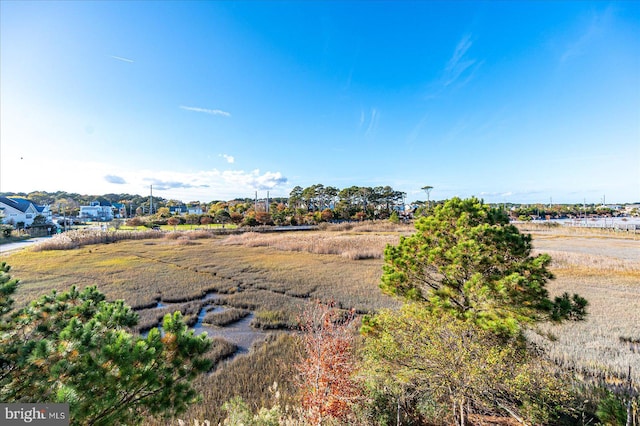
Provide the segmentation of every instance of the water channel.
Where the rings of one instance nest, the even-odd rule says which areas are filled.
[[[206,294],[201,300],[203,304],[198,314],[196,322],[192,328],[195,334],[198,335],[206,332],[209,338],[219,337],[234,343],[238,348],[238,353],[247,353],[253,345],[261,343],[268,334],[263,331],[254,329],[251,325],[254,315],[253,313],[233,323],[220,327],[203,325],[203,321],[206,315],[211,312],[225,312],[228,308],[216,304],[216,300],[220,298],[219,294],[211,292]],[[179,304],[165,303],[159,301],[155,308],[157,309],[169,307],[174,304],[178,310]],[[157,326],[162,333],[161,321]],[[143,332],[143,337],[147,334]]]

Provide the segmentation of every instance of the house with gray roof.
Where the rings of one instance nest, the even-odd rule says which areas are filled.
[[[23,222],[27,226],[31,226],[36,216],[40,215],[44,217],[47,222],[51,222],[52,215],[49,206],[39,206],[35,204],[30,200],[24,198],[14,197],[0,197],[0,211],[2,214],[2,223],[15,225],[18,223]]]

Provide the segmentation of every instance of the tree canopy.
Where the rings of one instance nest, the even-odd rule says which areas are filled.
[[[386,247],[381,286],[383,292],[408,300],[422,303],[425,308],[434,312],[445,312],[501,334],[512,335],[518,332],[522,324],[542,320],[582,319],[586,314],[587,301],[578,295],[557,297],[552,302],[545,284],[554,277],[548,268],[552,258],[546,254],[532,255],[531,236],[519,232],[518,228],[509,223],[509,216],[503,211],[489,206],[476,198],[463,199],[454,198],[435,208],[433,214],[418,219],[415,224],[416,232],[408,237],[402,237],[398,245]]]
[[[393,395],[404,412],[430,424],[467,424],[465,418],[472,413],[508,414],[515,418],[524,419],[531,424],[548,424],[556,419],[571,402],[571,397],[563,381],[554,375],[549,362],[528,351],[521,339],[504,340],[490,330],[484,330],[471,322],[452,317],[448,314],[434,315],[418,303],[408,302],[398,311],[383,310],[373,318],[367,318],[363,328],[365,335],[363,353],[364,359],[363,368],[372,388],[381,389]]]
[[[137,323],[138,315],[122,301],[109,302],[94,286],[81,291],[73,287],[67,292],[53,292],[38,299],[25,308],[11,313],[11,297],[19,283],[8,275],[9,266],[2,262],[0,266],[0,399],[4,402],[69,402],[72,424],[110,425],[115,424],[138,424],[147,416],[170,416],[184,411],[188,404],[196,400],[197,395],[191,383],[197,375],[210,369],[211,363],[204,355],[212,343],[206,336],[196,336],[188,330],[179,312],[164,317],[162,335],[158,329],[152,329],[145,338],[133,335],[127,330]]]

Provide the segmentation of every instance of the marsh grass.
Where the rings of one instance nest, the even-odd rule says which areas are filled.
[[[220,312],[210,312],[205,315],[203,319],[203,325],[223,326],[231,324],[240,320],[248,316],[252,312],[242,309],[230,308]]]
[[[105,244],[128,240],[139,240],[157,238],[163,238],[164,235],[160,232],[154,231],[120,231],[116,232],[88,230],[72,230],[61,234],[57,234],[46,240],[36,245],[31,249],[34,251],[59,250],[68,250],[94,244]]]
[[[211,339],[213,341],[211,349],[205,354],[205,357],[213,362],[213,366],[212,369],[215,370],[219,366],[221,362],[231,357],[236,353],[238,349],[237,345],[222,338],[218,337],[215,337]]]
[[[549,289],[553,296],[563,292],[578,293],[589,301],[587,321],[565,323],[560,325],[543,324],[538,327],[538,333],[531,333],[530,338],[545,349],[551,358],[560,366],[577,372],[587,380],[610,386],[618,386],[623,383],[631,365],[634,385],[640,390],[640,354],[634,341],[640,341],[640,243],[621,233],[610,234],[603,238],[603,232],[584,230],[572,237],[566,234],[566,229],[561,229],[564,233],[553,235],[533,233],[535,252],[548,252],[553,258],[552,270],[557,278],[549,283]],[[546,335],[554,336],[552,340],[542,337]]]
[[[220,235],[237,232],[233,229],[229,229],[215,228],[217,229],[204,230],[200,229],[194,230],[172,231],[143,230],[139,231],[130,230],[106,231],[90,230],[86,229],[74,230],[52,236],[52,237],[33,246],[31,250],[36,251],[59,250],[70,250],[90,245],[115,243],[120,241],[157,239],[176,240],[177,244],[186,245],[193,245],[195,240],[206,238],[214,238]]]
[[[214,302],[238,310],[254,311],[253,326],[266,329],[295,328],[305,306],[313,300],[334,301],[338,307],[364,313],[400,306],[398,302],[381,294],[378,285],[382,271],[382,253],[386,244],[396,244],[401,236],[411,232],[412,228],[384,228],[367,223],[329,226],[323,231],[286,233],[255,233],[226,237],[209,234],[178,235],[144,240],[123,240],[113,244],[90,245],[70,250],[20,251],[2,258],[12,266],[12,276],[22,279],[16,297],[18,307],[53,289],[64,290],[72,286],[96,285],[110,300],[122,299],[138,309],[141,317],[139,329],[155,325],[165,313],[180,310],[190,322],[195,320],[204,295],[214,291],[220,298]],[[590,301],[587,321],[560,325],[544,324],[531,336],[562,368],[570,368],[590,379],[618,383],[631,365],[635,383],[640,383],[640,356],[637,343],[640,339],[640,245],[632,237],[616,234],[583,233],[570,235],[563,228],[535,232],[533,241],[536,252],[550,252],[553,257],[552,271],[558,277],[547,285],[552,294],[578,293]],[[255,407],[268,404],[268,387],[277,380],[283,393],[292,374],[288,369],[295,350],[295,337],[276,337],[257,350],[224,363],[213,375],[198,379],[204,400],[190,409],[191,418],[221,419],[220,406],[234,395],[241,395]],[[162,308],[154,308],[159,301],[172,304]]]
[[[282,329],[295,329],[298,325],[297,317],[293,318],[288,316],[282,310],[261,310],[256,313],[252,325],[257,328],[265,330]]]
[[[230,245],[239,245],[247,247],[267,247],[283,251],[300,251],[315,254],[339,255],[351,260],[370,259],[382,259],[385,247],[389,244],[397,244],[401,235],[408,235],[415,231],[407,225],[395,225],[386,221],[377,222],[351,223],[324,226],[325,232],[269,233],[259,233],[249,232],[228,237],[223,244]]]
[[[636,240],[640,239],[640,235],[638,232],[618,230],[611,228],[585,227],[579,226],[567,226],[551,223],[518,223],[516,225],[521,232],[536,235],[550,235],[572,237],[584,237],[599,238],[621,240]]]
[[[180,419],[209,419],[212,425],[216,425],[224,419],[226,413],[222,409],[222,404],[235,396],[241,396],[251,408],[256,410],[260,407],[270,407],[273,403],[273,395],[269,389],[276,381],[281,396],[279,402],[283,406],[297,406],[295,381],[297,372],[294,368],[302,356],[300,339],[294,335],[281,334],[273,335],[261,346],[244,355],[240,355],[225,363],[212,374],[208,376],[202,376],[196,379],[196,385],[202,394],[203,399],[202,403],[190,406],[186,413],[180,415]],[[148,426],[160,426],[168,423],[157,420],[150,420]],[[176,420],[169,424],[178,424]]]

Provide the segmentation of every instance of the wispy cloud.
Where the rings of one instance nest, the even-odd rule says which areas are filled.
[[[369,122],[367,129],[365,132],[365,136],[369,137],[370,136],[374,134],[377,128],[380,114],[376,108],[372,108],[371,110]]]
[[[135,61],[131,59],[125,58],[123,57],[110,55],[110,58],[120,61],[130,63],[134,63]]]
[[[458,43],[452,56],[445,66],[443,77],[443,83],[445,87],[448,86],[458,80],[462,74],[476,63],[476,59],[469,59],[464,57],[472,45],[471,36],[466,34]]]
[[[125,184],[127,183],[125,179],[119,176],[111,175],[107,175],[103,178],[108,182],[114,184]]]
[[[182,104],[179,108],[189,111],[204,113],[216,116],[217,115],[226,117],[230,117],[231,115],[230,113],[222,110],[216,109],[209,109],[197,107],[183,106]]]
[[[219,156],[224,158],[228,163],[233,164],[235,162],[235,158],[233,156],[225,154],[220,154]]]
[[[498,197],[510,197],[514,195],[514,193],[510,191],[506,192],[484,192],[484,191],[479,194],[482,197],[493,197],[491,198]]]
[[[579,36],[567,44],[560,58],[560,62],[564,62],[574,57],[580,56],[588,51],[588,46],[602,34],[605,29],[610,23],[613,13],[612,6],[600,13],[593,13],[588,20],[581,32]]]
[[[477,71],[484,62],[470,57],[469,52],[473,45],[472,36],[469,34],[463,36],[457,44],[452,55],[445,65],[440,77],[432,86],[429,97],[435,97],[439,95],[446,89],[454,86],[461,87],[467,84],[475,75]]]
[[[176,181],[165,181],[155,178],[146,178],[143,180],[153,185],[155,189],[160,190],[180,189],[203,188],[207,188],[210,186],[206,184],[193,184],[184,182]]]
[[[430,114],[426,113],[411,131],[407,138],[407,143],[409,144],[413,144],[418,137],[424,125],[427,121],[429,115]]]
[[[262,172],[258,169],[249,172],[241,170],[223,170],[213,169],[191,173],[166,173],[159,177],[150,178],[145,176],[142,181],[153,185],[154,190],[176,192],[182,190],[186,192],[205,192],[212,198],[217,194],[223,194],[230,193],[239,194],[257,190],[270,190],[283,187],[289,180],[279,172]],[[149,171],[140,171],[148,176]]]

